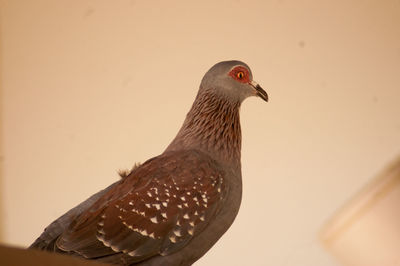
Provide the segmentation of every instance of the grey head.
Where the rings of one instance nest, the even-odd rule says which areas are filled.
[[[240,61],[234,60],[228,61],[219,62],[209,69],[202,79],[199,92],[212,89],[218,95],[232,101],[241,103],[245,99],[250,96],[260,96],[263,100],[268,101],[268,95],[253,79],[252,73],[248,65]]]

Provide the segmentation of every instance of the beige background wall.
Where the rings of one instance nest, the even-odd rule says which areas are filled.
[[[267,104],[256,98],[248,99],[242,107],[244,197],[240,213],[233,227],[197,265],[338,265],[318,243],[317,234],[324,222],[387,163],[400,153],[400,0],[340,1],[283,0],[269,1],[188,1],[24,0],[1,0],[1,88],[3,169],[1,199],[3,210],[1,217],[2,242],[27,247],[51,221],[90,195],[117,179],[116,170],[145,160],[162,152],[179,128],[193,100],[203,74],[216,62],[229,59],[241,59],[249,64],[256,80],[268,91],[271,100]]]

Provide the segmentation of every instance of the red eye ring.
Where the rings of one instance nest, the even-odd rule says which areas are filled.
[[[229,76],[230,76],[237,81],[241,83],[246,83],[250,82],[250,74],[248,69],[243,66],[236,66],[229,72]]]

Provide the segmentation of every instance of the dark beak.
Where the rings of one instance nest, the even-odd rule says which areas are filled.
[[[265,90],[262,89],[260,85],[256,82],[255,81],[251,81],[249,84],[255,89],[255,92],[257,96],[258,96],[267,102],[268,102],[268,95]]]

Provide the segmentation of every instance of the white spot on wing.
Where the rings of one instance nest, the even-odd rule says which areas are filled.
[[[156,216],[154,217],[153,217],[149,220],[153,223],[158,223],[158,220]]]
[[[126,254],[128,254],[128,255],[133,257],[134,256],[136,255],[136,250],[134,250],[132,251]]]
[[[146,229],[142,231],[140,231],[140,234],[144,235],[142,236],[147,236],[148,234],[146,230]]]
[[[182,236],[181,233],[180,229],[174,229],[174,231],[173,231],[175,235],[179,237]]]
[[[96,238],[104,244],[105,239],[104,241],[104,235],[96,235]]]
[[[111,245],[110,247],[113,251],[118,252],[119,252],[121,251],[117,248],[119,247],[113,246]]]

